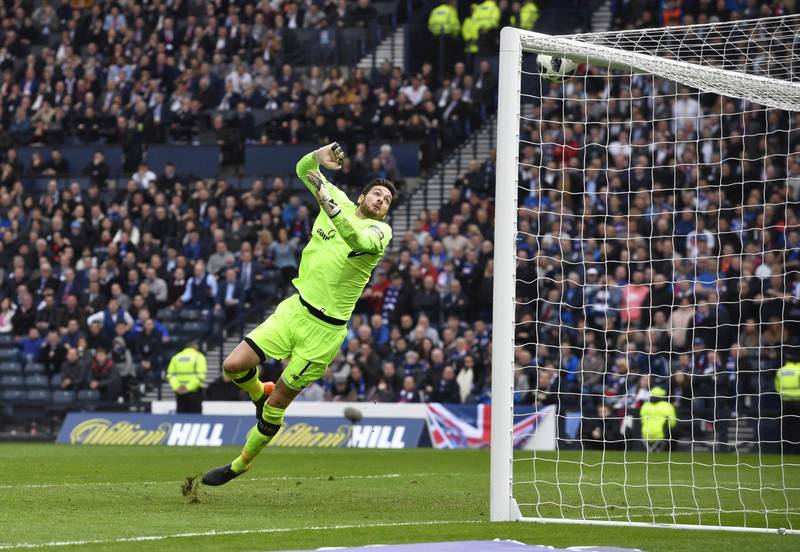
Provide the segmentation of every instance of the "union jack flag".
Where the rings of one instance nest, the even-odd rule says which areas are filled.
[[[433,447],[438,448],[485,448],[490,446],[491,434],[491,405],[446,405],[439,403],[428,403],[427,408],[427,423]],[[521,448],[533,434],[545,415],[555,407],[551,405],[538,411],[530,410],[515,422],[513,430],[515,448]]]

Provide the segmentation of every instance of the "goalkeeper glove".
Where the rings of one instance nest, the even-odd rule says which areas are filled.
[[[324,212],[325,211],[329,218],[333,218],[338,215],[341,210],[340,206],[336,202],[325,185],[322,176],[316,171],[310,171],[306,174],[308,179],[316,189],[317,200]]]

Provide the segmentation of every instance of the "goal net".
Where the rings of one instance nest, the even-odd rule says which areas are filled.
[[[800,284],[800,15],[767,19],[609,33],[549,36],[506,28],[501,35],[498,124],[492,399],[491,519],[800,532],[800,404],[783,400],[775,385],[777,370],[797,357]],[[556,412],[555,450],[542,450],[534,440],[525,450],[514,449],[514,424],[533,410]],[[536,62],[539,53],[580,63],[574,76],[556,84],[545,79]]]

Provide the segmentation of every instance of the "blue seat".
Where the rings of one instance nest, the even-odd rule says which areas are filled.
[[[7,348],[0,348],[0,360],[8,361],[11,360],[16,360],[20,354],[16,348],[11,348],[5,347]]]
[[[0,375],[21,375],[23,371],[21,363],[17,362],[0,362]]]
[[[24,382],[25,386],[29,389],[47,389],[49,386],[49,381],[46,375],[40,374],[34,374],[26,376]]]
[[[20,375],[4,375],[0,377],[0,387],[8,389],[19,388],[23,387],[24,383],[23,377]]]
[[[12,403],[21,402],[25,400],[26,393],[20,389],[7,389],[0,392],[0,397],[2,397],[3,402]]]
[[[57,405],[66,405],[75,402],[75,392],[71,390],[57,390],[52,393],[52,402]]]
[[[53,375],[50,381],[50,385],[54,388],[58,388],[61,384],[62,380],[62,377],[60,373]]]
[[[46,368],[44,364],[38,363],[27,363],[24,368],[25,374],[29,375],[36,374],[43,374],[46,372]]]
[[[88,389],[84,389],[77,392],[77,400],[82,403],[89,403],[98,402],[100,399],[100,393],[96,390]]]
[[[0,335],[0,347],[5,347],[14,346],[15,344],[14,339],[14,335],[5,333]]]
[[[27,392],[25,398],[26,402],[31,403],[41,403],[43,404],[51,402],[51,394],[49,390],[45,389],[33,389],[28,391]]]

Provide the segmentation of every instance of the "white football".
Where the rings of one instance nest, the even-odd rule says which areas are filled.
[[[566,58],[541,54],[537,54],[537,61],[539,70],[543,78],[551,82],[560,83],[574,76],[578,69],[579,64],[571,60]]]

